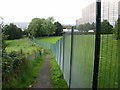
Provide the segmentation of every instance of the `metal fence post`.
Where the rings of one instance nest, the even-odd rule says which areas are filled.
[[[65,50],[65,34],[63,34],[63,76],[64,74],[64,62]]]
[[[74,29],[72,25],[71,37],[71,47],[70,60],[70,69],[69,82],[69,89],[71,85],[71,73],[72,69],[71,71],[72,67],[73,54],[73,41]]]
[[[60,44],[59,42],[60,48],[59,46],[60,50],[60,59],[59,63],[60,69],[61,67],[61,42],[62,40],[60,38]]]
[[[118,71],[119,69],[118,75],[119,77],[120,75],[120,47],[119,49],[120,43],[120,0],[118,3],[118,44],[117,42],[118,46],[117,44],[118,54]],[[120,88],[120,82],[118,85],[118,88]],[[120,81],[120,76],[118,79],[118,81]]]
[[[98,78],[99,64],[100,48],[100,36],[101,22],[101,0],[97,0],[96,3],[96,31],[95,44],[95,51],[94,64],[94,68],[93,79],[92,88],[93,90],[97,90]]]

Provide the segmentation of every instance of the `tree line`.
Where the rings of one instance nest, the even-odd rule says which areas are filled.
[[[63,29],[66,28],[71,28],[71,26],[70,25],[66,26],[67,25],[61,25],[61,23],[57,22],[56,23],[53,17],[50,17],[46,19],[42,18],[33,18],[28,27],[28,28],[23,31],[21,31],[23,30],[12,23],[8,25],[3,26],[3,33],[6,38],[6,39],[11,40],[18,39],[23,37],[23,35],[38,37],[46,36],[55,35],[62,35],[63,33]],[[118,35],[117,36],[118,33],[118,20],[116,21],[115,26],[114,28],[107,20],[103,20],[101,23],[101,33],[107,34],[114,33],[117,37]],[[93,30],[95,33],[96,28],[95,23],[89,24],[91,23],[85,23],[87,24],[82,24],[77,27],[77,29],[81,32],[89,32],[89,30]],[[74,28],[76,28],[75,25]]]
[[[50,17],[46,19],[42,18],[33,18],[28,27],[28,28],[23,31],[22,30],[22,29],[17,27],[17,26],[12,23],[8,24],[10,25],[5,25],[3,28],[3,32],[7,37],[8,40],[10,40],[22,38],[23,35],[30,35],[36,37],[46,36],[55,35],[61,35],[63,31],[63,26],[57,21],[56,23],[53,17]]]
[[[118,22],[117,20],[114,28],[107,20],[103,20],[101,23],[101,33],[107,34],[108,33],[116,33],[118,29],[117,30],[118,26]],[[95,23],[89,24],[91,23],[85,23],[87,24],[82,24],[77,27],[78,30],[82,32],[89,32],[89,30],[93,30],[95,33],[96,27]]]
[[[55,21],[53,17],[50,17],[46,19],[42,18],[36,18],[32,19],[31,23],[29,24],[28,29],[25,30],[25,33],[28,34],[29,34],[35,37],[47,36],[54,35],[60,35],[63,31],[63,26],[58,22],[53,22]]]

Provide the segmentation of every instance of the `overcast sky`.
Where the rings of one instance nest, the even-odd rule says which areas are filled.
[[[5,22],[29,22],[33,19],[32,18],[38,17],[39,18],[45,18],[53,16],[54,17],[56,21],[58,21],[63,24],[75,24],[75,20],[81,17],[81,12],[83,8],[95,1],[97,0],[0,0],[0,16],[2,16],[3,17]]]

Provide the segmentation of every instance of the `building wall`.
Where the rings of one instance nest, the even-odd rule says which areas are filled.
[[[118,7],[118,15],[120,19],[120,2],[119,0]]]
[[[115,25],[115,21],[117,21],[118,17],[118,0],[103,0],[102,5],[103,3],[102,9],[103,7],[102,16],[102,20],[107,20],[111,23],[110,24],[114,26]]]
[[[114,26],[115,25],[115,21],[117,21],[118,17],[118,1],[120,0],[101,0],[101,21],[106,20],[107,20],[111,23],[110,24]],[[82,19],[78,19],[76,23],[77,26],[81,24],[84,24],[90,22],[88,23],[93,23],[94,22],[95,24],[96,20],[96,2],[95,2],[91,4],[82,10]]]

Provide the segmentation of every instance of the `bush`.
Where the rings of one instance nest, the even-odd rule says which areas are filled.
[[[40,69],[41,64],[44,59],[46,55],[44,52],[41,56],[37,55],[31,56],[35,58],[33,58],[30,60],[29,60],[30,58],[28,57],[32,55],[27,55],[27,58],[26,55],[20,54],[22,53],[16,52],[15,51],[10,53],[5,53],[3,54],[2,67],[2,87],[5,88],[27,88],[33,83],[35,78],[37,77],[39,69]]]

